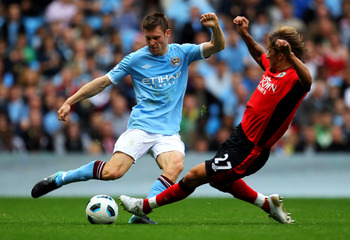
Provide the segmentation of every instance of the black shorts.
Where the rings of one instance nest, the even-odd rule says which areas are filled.
[[[247,138],[242,129],[240,123],[232,133],[230,137],[221,145],[217,153],[214,158],[205,162],[207,176],[210,182],[219,182],[234,181],[244,177],[252,174],[256,172],[264,166],[268,159],[270,153],[270,149],[265,149],[257,146]]]

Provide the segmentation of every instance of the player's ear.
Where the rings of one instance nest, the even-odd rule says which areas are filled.
[[[284,53],[278,52],[278,60],[281,61],[286,58],[286,55]]]
[[[168,29],[165,31],[165,37],[170,37],[171,31],[172,30]]]

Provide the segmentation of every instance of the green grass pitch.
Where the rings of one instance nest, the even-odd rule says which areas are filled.
[[[0,198],[0,238],[5,240],[18,239],[34,240],[43,239],[85,239],[112,239],[117,240],[124,239],[131,240],[158,239],[167,240],[185,239],[198,240],[209,239],[213,240],[232,239],[246,240],[259,239],[277,239],[281,240],[290,239],[297,240],[301,239],[316,240],[328,239],[333,240],[350,239],[350,199],[346,198],[334,199],[311,199],[285,198],[284,202],[287,210],[291,212],[293,218],[297,221],[292,225],[282,225],[268,218],[263,211],[254,206],[232,198],[192,198],[157,209],[150,216],[152,220],[158,221],[159,225],[131,225],[126,223],[131,215],[119,208],[119,215],[115,224],[109,225],[93,225],[88,222],[85,216],[85,207],[89,198],[53,198],[45,197],[40,199],[18,198]]]

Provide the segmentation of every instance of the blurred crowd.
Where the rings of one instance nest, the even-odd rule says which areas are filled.
[[[236,31],[232,23],[234,16],[245,15],[250,21],[250,33],[257,42],[266,47],[267,34],[280,25],[294,26],[302,35],[309,54],[307,65],[313,77],[312,89],[301,105],[289,130],[273,149],[273,153],[282,154],[350,151],[350,63],[349,59],[350,37],[350,0],[154,0],[0,0],[0,152],[32,152],[45,151],[61,154],[82,152],[92,154],[111,153],[117,138],[125,131],[131,109],[136,103],[132,82],[129,76],[117,85],[108,88],[97,96],[77,103],[72,110],[69,123],[58,122],[57,111],[64,101],[87,82],[108,72],[127,54],[146,45],[140,24],[144,15],[153,11],[162,11],[166,13],[171,25],[171,43],[201,43],[210,39],[210,32],[199,23],[201,13],[216,12],[226,36],[226,49],[207,60],[192,63],[189,70],[189,81],[184,103],[180,134],[187,150],[202,152],[214,150],[229,136],[233,128],[240,122],[247,101],[259,82],[263,72],[250,56],[248,50]]]

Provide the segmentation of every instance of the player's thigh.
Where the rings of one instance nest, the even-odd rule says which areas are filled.
[[[164,136],[160,136],[152,147],[150,152],[156,160],[160,168],[164,170],[173,169],[181,169],[182,172],[184,157],[184,152],[185,148],[183,143],[179,135],[166,136],[162,135]]]
[[[136,163],[139,158],[140,158],[149,151],[151,147],[155,144],[157,136],[157,135],[145,132],[145,131],[138,129],[129,129],[123,133],[118,139],[115,145],[114,149],[114,153],[119,152],[121,152],[133,158],[135,163]]]
[[[112,156],[110,160],[106,163],[103,169],[102,175],[103,179],[117,179],[122,177],[130,168],[134,162],[134,159],[130,156],[124,153],[120,152],[115,152]]]

